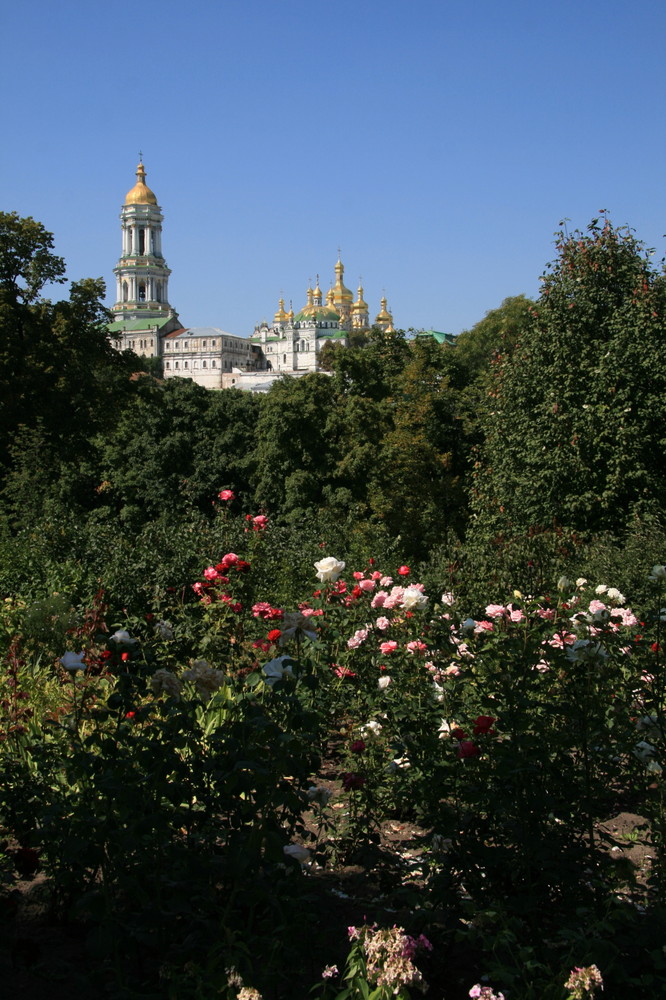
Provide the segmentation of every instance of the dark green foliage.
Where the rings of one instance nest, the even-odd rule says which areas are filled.
[[[579,531],[620,530],[634,508],[663,510],[666,493],[666,467],[662,458],[666,436],[666,283],[639,242],[630,233],[595,219],[586,234],[560,235],[557,260],[544,276],[541,296],[516,351],[498,360],[482,424],[486,435],[474,481],[473,506],[484,533],[551,525],[554,520]]]
[[[207,512],[222,485],[231,485],[240,493],[247,493],[249,474],[253,464],[254,427],[260,405],[254,396],[233,390],[212,393],[188,380],[174,379],[160,382],[147,375],[139,379],[135,397],[120,416],[113,434],[99,443],[100,451],[99,493],[105,505],[110,506],[124,522],[139,525],[150,519],[179,511],[190,505]]]
[[[89,279],[72,284],[69,299],[54,303],[38,298],[46,282],[63,280],[64,263],[52,253],[53,238],[34,220],[0,213],[0,466],[7,466],[12,439],[23,426],[39,432],[46,465],[54,455],[63,460],[88,450],[93,432],[109,426],[127,391],[129,368],[123,356],[113,349],[106,328],[110,316],[103,305],[104,285],[101,279]]]
[[[25,303],[33,303],[48,282],[64,282],[65,261],[52,253],[53,237],[41,224],[30,217],[22,218],[15,212],[10,213],[0,212],[0,301],[16,304],[19,300]]]

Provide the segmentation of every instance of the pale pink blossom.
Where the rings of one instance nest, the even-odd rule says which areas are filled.
[[[401,606],[404,592],[404,588],[400,586],[394,586],[384,601],[383,606],[388,609],[393,609]]]
[[[423,655],[427,650],[427,645],[420,640],[414,640],[407,643],[405,648],[412,655]]]
[[[384,616],[382,616],[377,619],[376,624],[377,628],[383,631],[389,628],[391,623],[389,619]]]
[[[638,625],[638,621],[633,613],[631,609],[621,608],[615,608],[611,610],[611,617],[620,617],[622,626],[634,627]]]
[[[550,640],[546,640],[543,644],[547,644],[555,648],[564,648],[564,646],[573,644],[576,640],[575,634],[569,633],[556,633]]]
[[[365,592],[370,592],[375,588],[376,584],[375,580],[367,579],[363,579],[358,584],[361,590]]]
[[[485,632],[490,632],[494,630],[494,626],[493,622],[489,621],[482,620],[475,623],[475,627],[474,630],[475,634],[481,634]]]
[[[203,575],[205,579],[210,580],[215,580],[219,575],[218,571],[211,565],[205,569]]]
[[[348,648],[357,648],[367,639],[369,632],[367,628],[361,628],[355,632],[354,636],[347,640],[347,644]]]
[[[498,618],[503,616],[507,613],[507,609],[504,605],[489,604],[485,609],[486,615],[490,618]]]
[[[381,590],[375,594],[371,602],[371,607],[374,609],[384,607],[386,600],[389,596],[388,591]]]
[[[379,582],[381,587],[391,587],[393,583],[393,578],[389,576],[382,576]]]

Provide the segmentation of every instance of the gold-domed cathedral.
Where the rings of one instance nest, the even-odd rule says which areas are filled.
[[[146,184],[146,170],[141,159],[136,170],[136,183],[127,193],[121,210],[122,246],[121,255],[114,272],[116,279],[116,301],[112,309],[116,320],[111,326],[111,333],[120,340],[120,348],[129,348],[144,356],[156,356],[160,354],[160,337],[180,326],[177,315],[169,303],[168,280],[171,272],[167,266],[162,251],[162,228],[163,216],[155,194]]]
[[[370,328],[369,309],[364,297],[364,287],[359,283],[356,300],[344,283],[344,266],[339,255],[335,268],[335,280],[328,292],[324,305],[318,275],[315,288],[307,287],[305,306],[297,313],[285,311],[285,299],[281,298],[271,326],[266,320],[257,325],[251,339],[261,350],[261,363],[268,370],[293,373],[319,370],[319,354],[326,343],[333,343],[347,346],[349,332],[367,332]],[[380,310],[373,324],[387,331],[393,331],[393,319],[387,308],[387,300],[383,297]]]
[[[324,302],[318,274],[314,288],[308,286],[305,304],[297,314],[281,297],[271,325],[264,320],[249,338],[230,334],[217,327],[184,328],[169,301],[168,282],[170,274],[162,250],[162,212],[155,194],[146,183],[146,170],[141,156],[134,186],[127,192],[121,210],[122,250],[114,272],[116,279],[116,301],[112,308],[114,320],[108,328],[119,350],[129,349],[142,356],[162,358],[163,378],[189,378],[207,388],[221,388],[232,385],[264,392],[269,380],[282,373],[296,375],[320,370],[320,354],[326,344],[348,345],[350,332],[365,332],[370,328],[369,311],[360,282],[356,299],[344,283],[344,267],[339,253],[334,269],[335,276]],[[374,324],[389,331],[394,327],[384,297]],[[247,376],[263,374],[263,380],[256,390]]]

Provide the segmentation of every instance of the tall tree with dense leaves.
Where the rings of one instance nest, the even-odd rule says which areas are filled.
[[[476,467],[472,500],[476,519],[475,535],[483,535],[558,523],[580,531],[621,530],[632,512],[648,509],[662,513],[666,502],[666,284],[663,272],[654,267],[650,252],[626,229],[616,228],[604,217],[591,223],[586,233],[559,233],[556,259],[542,277],[542,292],[517,348],[497,361],[482,423],[485,436]]]
[[[370,506],[378,520],[386,524],[391,534],[400,538],[410,556],[425,556],[430,546],[443,538],[448,530],[460,527],[464,502],[462,476],[465,466],[462,456],[463,442],[461,423],[456,412],[456,393],[451,387],[449,376],[451,352],[432,341],[417,339],[409,343],[409,354],[403,370],[394,379],[390,398],[391,424],[381,442],[376,459],[368,473]]]
[[[261,402],[261,411],[256,427],[256,466],[255,503],[273,514],[280,514],[291,519],[299,519],[309,508],[320,508],[323,498],[323,488],[329,476],[332,459],[331,442],[328,426],[330,413],[335,404],[333,379],[321,373],[313,373],[299,378],[284,378],[277,381]]]
[[[52,252],[53,238],[41,224],[13,213],[0,213],[0,466],[7,466],[12,441],[20,428],[39,429],[46,447],[67,460],[86,444],[91,434],[109,421],[124,392],[128,391],[129,362],[113,348],[107,330],[109,315],[103,304],[104,284],[101,279],[88,279],[72,284],[69,299],[53,303],[40,296],[47,283],[63,281],[64,262]]]

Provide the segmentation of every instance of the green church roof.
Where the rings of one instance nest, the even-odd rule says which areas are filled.
[[[174,317],[156,317],[151,319],[145,319],[129,321],[118,320],[108,325],[107,329],[112,333],[116,333],[125,331],[130,332],[139,332],[155,328],[160,329]]]
[[[432,330],[424,330],[419,332],[415,335],[422,338],[425,337],[429,337],[435,340],[439,344],[447,344],[451,345],[455,343],[455,334]]]

